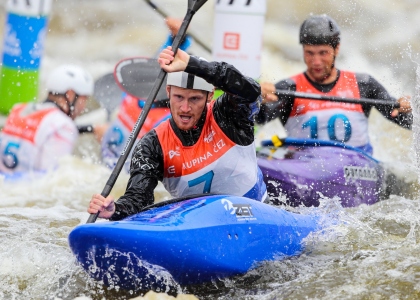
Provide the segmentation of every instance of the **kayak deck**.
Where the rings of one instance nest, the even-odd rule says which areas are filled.
[[[365,153],[348,148],[332,146],[304,146],[303,141],[301,146],[291,146],[276,148],[265,147],[260,150],[257,155],[258,164],[264,176],[269,196],[274,203],[281,202],[281,196],[285,196],[287,205],[296,206],[302,205],[309,206],[319,206],[319,199],[323,196],[328,198],[339,197],[343,207],[353,207],[363,204],[373,204],[386,197],[386,172],[380,163]]]
[[[83,267],[93,278],[104,281],[106,285],[117,285],[125,289],[152,289],[161,288],[175,283],[185,285],[207,282],[217,278],[223,278],[245,273],[262,262],[300,254],[303,250],[302,240],[317,228],[316,217],[296,214],[248,198],[223,195],[209,195],[173,203],[146,211],[118,222],[102,222],[77,226],[69,235],[69,245]]]

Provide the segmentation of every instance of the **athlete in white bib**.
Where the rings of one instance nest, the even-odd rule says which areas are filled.
[[[291,96],[283,96],[279,97],[275,95],[276,89],[338,97],[351,98],[364,98],[389,100],[391,104],[397,100],[392,98],[381,84],[372,77],[366,74],[338,70],[335,65],[335,60],[339,52],[340,44],[340,31],[336,22],[327,15],[313,15],[304,21],[300,30],[300,42],[303,46],[303,54],[305,63],[307,67],[306,71],[274,84],[267,82],[261,84],[263,99],[263,104],[257,118],[257,123],[263,124],[278,117],[281,121],[290,137],[326,140],[339,141],[372,153],[372,149],[368,134],[368,118],[372,107],[376,107],[386,118],[405,128],[411,129],[412,120],[411,107],[408,97],[402,97],[397,101],[401,104],[399,109],[393,109],[392,105],[348,104],[350,103],[302,99]]]
[[[160,180],[173,197],[178,197],[209,193],[228,194],[248,197],[262,202],[267,199],[266,187],[256,160],[254,137],[254,118],[257,113],[262,100],[260,86],[256,81],[243,75],[235,67],[223,62],[209,62],[190,55],[179,49],[176,57],[170,47],[161,52],[158,60],[162,69],[168,72],[166,90],[169,98],[171,117],[144,135],[136,145],[131,162],[130,177],[125,194],[115,202],[111,196],[105,198],[99,194],[93,195],[88,210],[92,214],[99,212],[99,217],[114,220],[119,220],[140,211],[144,207],[154,202],[154,190]],[[212,102],[214,86],[221,88],[225,93]]]
[[[85,108],[86,101],[93,93],[94,86],[92,76],[79,66],[69,65],[61,65],[50,74],[46,85],[49,93],[46,101],[40,103],[16,104],[12,109],[0,134],[0,171],[4,173],[11,173],[35,171],[44,171],[56,167],[59,157],[71,154],[79,133],[78,129],[73,121]]]

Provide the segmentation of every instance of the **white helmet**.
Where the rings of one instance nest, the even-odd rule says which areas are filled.
[[[75,65],[62,65],[52,71],[48,78],[46,85],[48,91],[53,93],[64,94],[69,90],[73,90],[77,94],[81,96],[89,96],[93,95],[94,85],[93,78],[87,71],[80,67]]]
[[[202,78],[185,72],[171,72],[173,73],[168,73],[167,78],[167,85],[176,86],[183,88],[190,89],[201,90],[211,92],[213,91],[214,87]]]

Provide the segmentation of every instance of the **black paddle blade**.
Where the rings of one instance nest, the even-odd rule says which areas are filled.
[[[95,81],[93,98],[101,105],[101,107],[105,108],[108,114],[109,115],[119,106],[122,100],[122,91],[116,82],[113,73],[109,73],[104,75]]]
[[[156,59],[152,59],[139,57],[129,58],[121,60],[115,67],[114,76],[120,88],[130,95],[140,99],[147,99],[149,94],[153,87],[161,69]],[[162,85],[159,90],[155,100],[164,100],[168,98],[166,92],[165,85]]]

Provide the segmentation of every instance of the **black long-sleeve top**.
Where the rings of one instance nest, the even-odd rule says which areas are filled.
[[[227,137],[237,144],[245,146],[254,142],[254,119],[259,110],[262,99],[260,85],[254,80],[241,74],[235,67],[223,62],[207,62],[191,56],[185,72],[201,77],[207,81],[225,92],[215,100],[213,111],[214,118],[221,129]],[[155,130],[151,130],[138,141],[133,153],[130,169],[130,176],[125,194],[115,203],[116,211],[110,220],[119,220],[138,212],[145,206],[153,204],[154,200],[154,191],[159,181],[163,181],[163,153]],[[188,131],[184,131],[177,128],[174,121],[170,119],[169,121],[176,134],[185,146],[192,146],[198,141],[205,121],[207,109],[205,109],[196,127]]]
[[[260,124],[264,124],[278,117],[283,125],[287,122],[293,107],[295,97],[291,96],[280,96],[278,102],[261,105],[261,108],[256,118],[256,123]],[[362,73],[356,73],[356,78],[360,93],[361,98],[389,100],[391,104],[397,100],[390,96],[386,89],[370,75]],[[367,118],[369,116],[372,108],[374,107],[386,118],[404,128],[410,129],[413,121],[412,114],[410,113],[399,113],[396,118],[391,117],[391,112],[394,108],[390,105],[384,105],[362,104],[363,111]],[[296,84],[291,78],[279,81],[275,85],[276,89],[283,90],[296,91]],[[337,80],[330,84],[322,85],[311,81],[305,73],[305,76],[312,85],[318,90],[325,93],[329,92],[335,85],[340,75],[340,71],[338,69]]]

